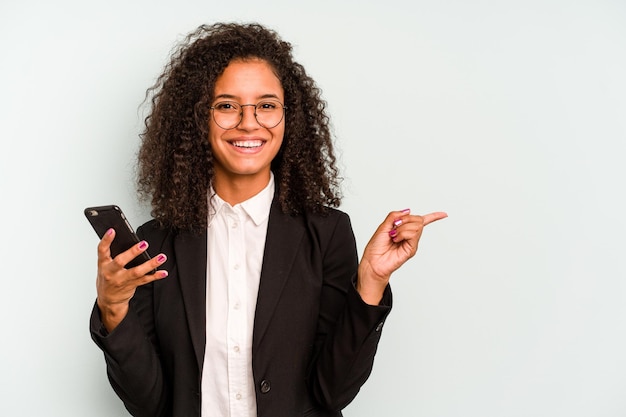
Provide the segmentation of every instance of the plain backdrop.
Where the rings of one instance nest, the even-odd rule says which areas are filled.
[[[626,97],[626,2],[619,0],[496,0],[279,1],[54,1],[2,0],[0,7],[0,184],[2,231],[0,235],[0,416],[124,416],[128,415],[108,384],[102,355],[89,338],[88,319],[95,297],[96,236],[81,212],[86,205],[119,204],[136,227],[149,218],[149,208],[137,202],[134,184],[134,164],[145,108],[140,107],[146,90],[160,73],[173,46],[198,25],[217,21],[260,22],[274,29],[294,45],[294,54],[318,83],[328,103],[344,178],[344,208],[351,216],[360,251],[388,211],[410,207],[414,213],[446,210],[450,217],[426,228],[417,256],[392,277],[395,304],[384,331],[372,374],[345,416],[486,417],[519,416],[617,417],[626,415],[626,265],[625,261]]]

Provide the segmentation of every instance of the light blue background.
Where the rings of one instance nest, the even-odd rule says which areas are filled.
[[[0,323],[0,416],[127,416],[107,382],[102,355],[89,338],[87,322],[95,294],[95,252],[97,240],[81,212],[86,205],[120,204],[136,227],[148,218],[148,209],[135,201],[133,167],[144,112],[139,106],[177,40],[200,24],[221,21],[258,21],[278,30],[295,48],[295,56],[318,82],[329,105],[346,182],[344,210],[351,214],[360,250],[388,211],[409,207],[416,213],[445,210],[451,217],[427,227],[417,256],[393,277],[395,307],[387,323],[371,377],[345,416],[501,417],[506,416],[626,416],[626,296],[624,180],[626,176],[626,2],[616,0],[408,1],[235,1],[4,1],[0,5],[0,193],[2,200]]]

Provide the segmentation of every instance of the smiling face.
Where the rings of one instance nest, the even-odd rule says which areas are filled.
[[[218,194],[227,187],[245,187],[250,190],[251,196],[262,190],[269,181],[271,163],[281,147],[285,129],[284,119],[275,127],[268,129],[258,123],[254,114],[254,106],[244,106],[242,120],[235,128],[226,130],[217,125],[211,115],[209,119],[209,140],[213,153],[215,174],[214,187]],[[284,103],[284,92],[281,84],[268,62],[258,59],[232,61],[216,80],[213,105],[219,102],[232,101],[241,104],[256,104],[263,100],[270,99]]]

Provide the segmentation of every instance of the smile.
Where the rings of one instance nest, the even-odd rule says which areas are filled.
[[[231,142],[232,145],[239,148],[244,148],[249,149],[261,147],[264,143],[262,140],[246,140],[242,141],[235,141]]]

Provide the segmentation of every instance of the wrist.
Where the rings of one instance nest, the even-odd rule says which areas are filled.
[[[107,331],[110,332],[114,330],[124,318],[128,312],[129,307],[128,303],[107,304],[98,299],[97,304],[100,312],[100,316],[102,323]]]
[[[356,289],[364,302],[371,305],[378,305],[382,299],[386,288],[388,284],[390,276],[379,276],[373,273],[370,268],[360,264],[356,285]]]

